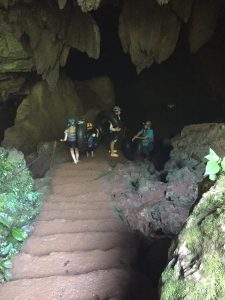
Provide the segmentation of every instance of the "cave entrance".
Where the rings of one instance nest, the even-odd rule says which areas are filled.
[[[137,75],[135,68],[132,64],[129,56],[124,53],[118,35],[118,27],[120,7],[109,5],[104,5],[91,15],[93,15],[100,28],[102,40],[101,45],[101,54],[98,60],[91,59],[85,54],[75,50],[71,50],[65,69],[68,75],[75,80],[84,80],[100,76],[107,76],[112,80],[115,90],[116,100],[116,104],[122,107],[123,111],[122,117],[129,133],[133,134],[141,127],[144,120],[151,120],[157,139],[161,140],[174,137],[186,124],[223,121],[223,102],[219,96],[214,93],[206,81],[202,79],[200,74],[196,70],[197,68],[195,55],[191,55],[183,40],[186,29],[184,24],[183,29],[182,40],[179,40],[177,48],[173,55],[163,63],[159,65],[154,65],[150,68]]]

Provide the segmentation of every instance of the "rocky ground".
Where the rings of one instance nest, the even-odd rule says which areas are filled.
[[[222,158],[225,154],[225,126],[221,123],[211,123],[209,124],[200,124],[185,126],[180,135],[175,137],[171,142],[173,148],[170,154],[170,157],[161,171],[157,171],[151,161],[123,162],[117,164],[112,173],[108,175],[108,179],[111,183],[110,190],[113,200],[119,211],[122,219],[128,223],[132,228],[144,234],[145,236],[155,238],[172,237],[178,234],[182,228],[192,208],[200,198],[203,192],[207,191],[211,184],[204,179],[204,174],[206,162],[205,156],[208,154],[210,148],[214,149]]]

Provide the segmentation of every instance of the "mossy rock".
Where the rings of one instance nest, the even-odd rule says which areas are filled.
[[[176,300],[180,299],[195,300],[204,300],[225,299],[225,258],[224,254],[225,236],[225,177],[221,176],[216,183],[208,192],[204,194],[201,200],[195,208],[187,221],[186,225],[179,235],[170,252],[169,259],[169,263],[162,275],[161,300]]]

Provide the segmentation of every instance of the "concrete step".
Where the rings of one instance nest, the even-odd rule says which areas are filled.
[[[13,280],[23,279],[28,278],[37,278],[54,276],[59,275],[75,275],[93,272],[93,271],[110,269],[115,268],[129,268],[130,264],[134,261],[136,254],[136,250],[129,247],[130,248],[116,248],[105,251],[100,250],[96,250],[83,252],[62,252],[52,253],[49,255],[38,257],[40,256],[32,256],[28,254],[22,253],[18,255],[13,259],[13,263],[15,266],[12,270]]]
[[[57,234],[45,236],[32,236],[23,244],[22,251],[25,253],[35,256],[47,255],[53,252],[66,252],[83,251],[98,250],[108,250],[112,248],[122,247],[129,247],[133,248],[137,246],[137,240],[133,233],[121,232],[117,233],[113,232],[84,232],[82,233],[73,233]]]
[[[113,219],[83,220],[79,220],[73,221],[61,219],[49,221],[40,221],[36,223],[33,235],[40,236],[64,233],[69,233],[92,232],[127,232],[128,228],[126,226],[121,220],[117,219]]]
[[[88,209],[84,210],[84,209],[79,210],[73,209],[69,210],[45,210],[41,212],[37,219],[39,221],[45,221],[57,219],[76,220],[100,219],[104,219],[108,218],[111,219],[118,218],[116,214],[112,209],[101,209],[98,208],[94,209]]]
[[[113,298],[123,300],[127,299],[126,294],[128,292],[131,279],[131,275],[129,271],[119,269],[113,269],[109,270],[103,270],[75,276],[58,276],[46,277],[38,279],[25,279],[13,281],[6,283],[0,287],[0,300],[78,300],[100,300]]]
[[[91,201],[86,202],[82,201],[84,202],[78,201],[80,202],[67,202],[63,201],[61,202],[54,203],[52,202],[45,202],[42,208],[42,211],[57,210],[74,210],[72,209],[80,210],[85,209],[83,210],[90,209],[88,210],[95,209],[109,209],[113,210],[113,204],[109,201],[89,202]]]
[[[93,182],[86,184],[72,183],[68,183],[68,184],[52,186],[52,190],[54,194],[62,195],[66,197],[69,196],[74,196],[81,195],[89,193],[98,192],[102,192],[102,190],[106,190],[106,192],[109,188],[110,183],[105,184],[103,185],[99,185],[95,182]]]
[[[84,200],[86,202],[91,202],[95,203],[101,201],[111,201],[111,197],[105,193],[103,192],[88,192],[84,194],[76,196],[65,196],[54,194],[54,193],[50,195],[46,198],[46,202],[82,202],[83,204]]]
[[[86,174],[82,176],[78,174],[77,175],[68,177],[53,177],[52,182],[51,180],[52,185],[62,185],[70,183],[76,184],[79,183],[85,183],[87,184],[95,182],[97,184],[99,184],[104,181],[103,180],[101,180],[101,176],[98,180],[98,176],[95,174],[91,176],[89,175],[88,177]]]

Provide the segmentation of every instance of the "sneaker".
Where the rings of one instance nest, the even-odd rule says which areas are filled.
[[[110,156],[113,157],[118,157],[120,156],[116,153],[111,153]]]
[[[113,153],[117,153],[118,151],[117,150],[113,150]],[[111,153],[111,150],[109,150],[109,153]]]

